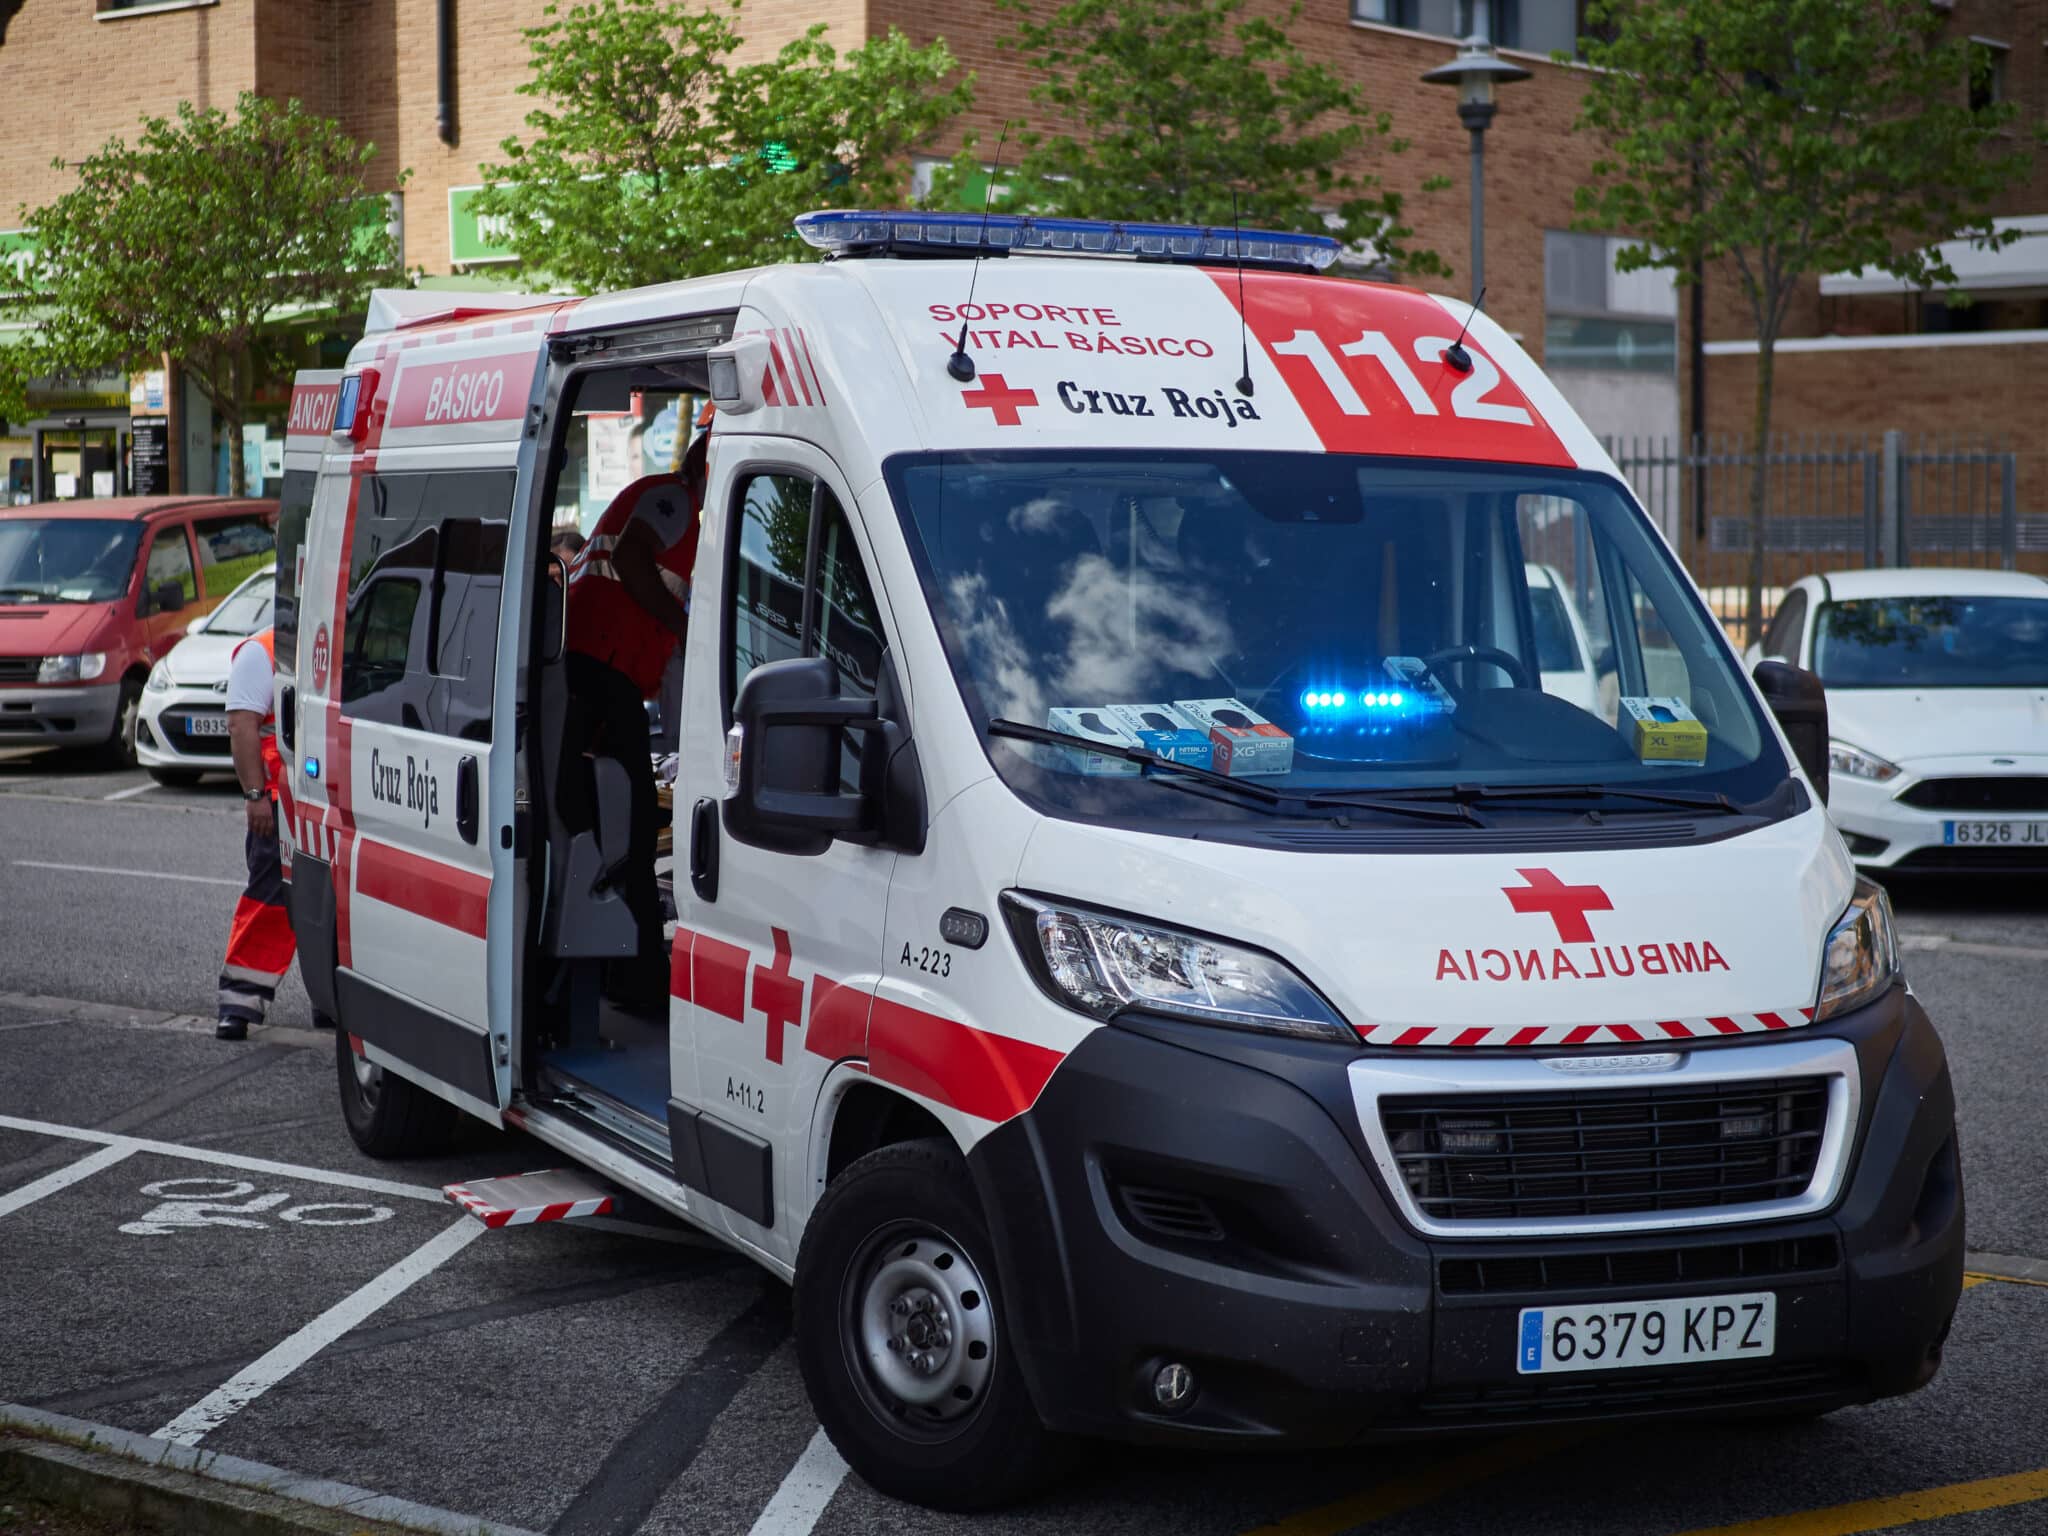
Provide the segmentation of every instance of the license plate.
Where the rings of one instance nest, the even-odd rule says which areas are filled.
[[[1736,1295],[1522,1309],[1520,1314],[1517,1371],[1521,1374],[1547,1374],[1660,1366],[1770,1357],[1775,1347],[1775,1293],[1748,1293]]]
[[[2048,850],[2048,820],[1951,820],[1944,823],[1945,844],[1953,846],[1989,845],[2034,847]]]
[[[188,734],[194,736],[228,736],[229,727],[225,716],[191,716],[186,719],[185,727]]]

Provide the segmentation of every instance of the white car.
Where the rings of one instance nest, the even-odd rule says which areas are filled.
[[[1603,711],[1595,648],[1564,577],[1550,564],[1527,562],[1525,572],[1530,601],[1542,691],[1577,706],[1590,714],[1611,717],[1612,710]]]
[[[1830,728],[1830,810],[1857,863],[1874,870],[1927,871],[2048,870],[2048,580],[2027,574],[1961,569],[1906,569],[1847,572],[1805,577],[1788,590],[1760,646],[1751,648],[1748,660],[1779,659],[1814,671],[1826,686]]]
[[[158,783],[190,786],[208,771],[232,772],[225,703],[231,654],[241,640],[270,626],[275,582],[274,564],[251,575],[210,613],[194,621],[183,640],[155,664],[145,688],[135,730],[136,758]]]

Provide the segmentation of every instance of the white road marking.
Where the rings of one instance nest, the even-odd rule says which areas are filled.
[[[61,1019],[43,1019],[0,1024],[0,1033],[5,1033],[38,1028],[45,1028],[64,1023],[69,1021]]]
[[[152,779],[140,785],[111,793],[100,797],[106,801],[119,801],[129,799],[151,791],[160,786]]]
[[[15,866],[65,872],[107,875],[128,878],[170,880],[240,888],[246,885],[246,880],[165,872],[132,870],[109,867],[32,860],[16,859],[9,862]]]
[[[154,1433],[153,1438],[193,1447],[208,1433],[451,1258],[488,1230],[464,1215],[412,1253],[305,1326]]]
[[[447,1203],[439,1187],[413,1185],[202,1148],[8,1116],[0,1114],[0,1129],[8,1129],[95,1143],[216,1166],[443,1205]]]
[[[809,1536],[847,1474],[848,1467],[835,1450],[823,1429],[819,1429],[751,1528],[748,1536]]]
[[[131,1156],[135,1148],[109,1144],[75,1162],[0,1197],[0,1218],[84,1179]]]

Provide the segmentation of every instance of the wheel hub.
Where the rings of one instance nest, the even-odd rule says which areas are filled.
[[[994,1367],[994,1318],[979,1271],[958,1244],[931,1228],[921,1226],[877,1235],[853,1270],[857,1289],[851,1318],[856,1336],[852,1342],[872,1391],[892,1417],[933,1425],[950,1423],[974,1412],[984,1396]]]

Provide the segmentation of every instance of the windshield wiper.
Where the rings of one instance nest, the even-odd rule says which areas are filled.
[[[1508,799],[1537,799],[1574,800],[1622,798],[1660,805],[1728,814],[1746,814],[1745,808],[1724,793],[1714,791],[1650,790],[1600,785],[1525,785],[1482,783],[1465,783],[1418,790],[1387,791],[1392,794],[1412,794],[1420,798],[1449,800],[1462,803]]]
[[[0,596],[16,596],[31,599],[40,599],[44,597],[43,589],[39,587],[23,586],[5,586],[0,588]]]
[[[990,721],[989,734],[1045,745],[1075,747],[1139,764],[1140,776],[1192,790],[1198,784],[1227,792],[1278,813],[1281,806],[1301,806],[1313,809],[1366,809],[1430,820],[1480,825],[1482,820],[1464,804],[1439,806],[1373,797],[1370,793],[1281,791],[1260,783],[1170,759],[1142,747],[1124,747],[1079,735],[1000,718]]]

